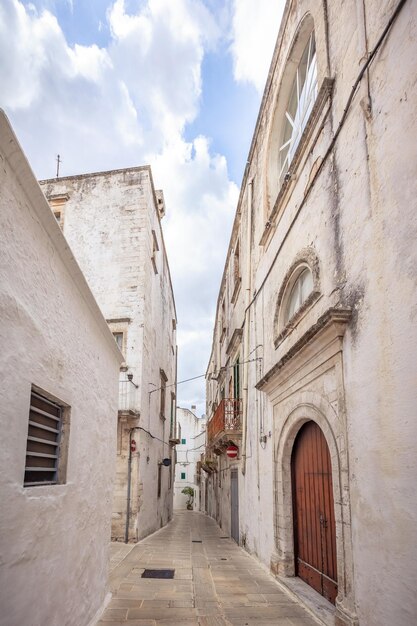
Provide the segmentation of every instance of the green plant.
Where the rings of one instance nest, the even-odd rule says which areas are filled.
[[[182,493],[188,496],[188,500],[187,501],[186,506],[188,510],[192,510],[193,508],[194,494],[194,490],[193,488],[188,486],[189,487],[185,487],[182,491]]]

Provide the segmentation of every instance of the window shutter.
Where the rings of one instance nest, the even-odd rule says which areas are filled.
[[[45,484],[57,484],[57,474],[60,440],[62,424],[62,407],[33,391],[31,395],[25,471],[24,486],[35,486]]]

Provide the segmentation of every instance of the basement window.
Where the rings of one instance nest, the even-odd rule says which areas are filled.
[[[30,402],[24,483],[24,487],[59,484],[64,483],[66,476],[66,464],[68,437],[66,431],[69,414],[69,408],[59,401],[46,396],[32,388]]]

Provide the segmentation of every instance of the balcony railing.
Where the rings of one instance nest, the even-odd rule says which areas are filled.
[[[124,413],[135,414],[138,412],[138,388],[136,384],[130,378],[125,380],[119,380],[119,411]]]
[[[223,399],[220,403],[211,419],[209,421],[207,425],[207,433],[209,445],[210,444],[221,439],[241,435],[241,427],[242,401],[238,399]]]

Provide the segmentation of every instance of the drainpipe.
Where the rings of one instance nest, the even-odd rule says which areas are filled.
[[[130,512],[131,488],[131,476],[132,454],[132,445],[131,447],[132,439],[132,434],[135,428],[131,428],[129,431],[129,450],[128,463],[127,486],[127,504],[126,515],[125,538],[125,542],[127,545],[129,538],[129,534]]]
[[[243,448],[241,469],[244,476],[246,469],[246,460],[247,456],[246,452],[247,440],[247,422],[248,400],[248,382],[249,336],[250,310],[249,306],[251,294],[251,244],[253,189],[253,178],[251,178],[248,184],[248,196],[247,205],[248,209],[247,224],[247,235],[246,248],[247,252],[246,263],[246,275],[247,285],[245,293],[245,309],[244,332],[244,354],[243,359],[244,363],[243,378],[243,409],[242,414],[243,420],[242,429],[243,433],[242,448]]]

